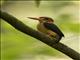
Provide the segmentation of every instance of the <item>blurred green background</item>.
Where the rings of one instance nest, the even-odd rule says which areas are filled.
[[[36,27],[36,25],[39,23],[36,21],[34,21],[27,18],[28,17],[34,17],[47,16],[53,18],[55,20],[55,24],[62,30],[65,36],[66,37],[62,39],[61,42],[65,44],[75,50],[80,53],[80,44],[79,46],[80,40],[79,42],[80,38],[80,33],[79,29],[80,23],[80,10],[79,12],[80,8],[79,9],[80,5],[80,1],[42,1],[38,0],[40,1],[35,0],[34,2],[34,0],[30,1],[6,1],[2,0],[4,1],[0,1],[1,9],[6,12],[7,12],[12,15],[16,17],[25,24],[34,29],[37,30]],[[19,31],[14,28],[9,24],[6,22],[2,20],[1,21],[1,60],[73,60],[71,59],[65,55],[58,51],[50,47],[34,38],[23,33]]]

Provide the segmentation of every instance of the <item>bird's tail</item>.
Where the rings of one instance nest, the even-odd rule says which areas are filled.
[[[59,39],[57,39],[56,43],[61,42],[59,41],[63,38],[61,37],[59,37]]]

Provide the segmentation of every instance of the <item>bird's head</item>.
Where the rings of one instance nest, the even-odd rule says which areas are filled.
[[[45,22],[52,23],[55,21],[51,18],[49,17],[39,17],[39,18],[27,17],[30,19],[37,20],[41,23]]]

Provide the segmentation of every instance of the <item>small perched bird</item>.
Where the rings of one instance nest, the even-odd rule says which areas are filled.
[[[34,20],[38,20],[39,22],[38,26],[37,24],[37,29],[42,33],[46,34],[48,36],[52,39],[55,39],[57,44],[59,41],[60,41],[63,36],[64,38],[64,35],[58,27],[54,24],[54,20],[52,18],[46,17],[32,18],[34,17],[27,17]]]

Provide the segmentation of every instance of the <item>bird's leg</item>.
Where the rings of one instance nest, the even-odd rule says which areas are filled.
[[[48,30],[47,34],[51,37],[56,38],[56,33],[50,30]]]
[[[55,40],[55,41],[57,44],[60,40],[58,35],[54,33],[48,32],[47,35],[51,40]]]
[[[49,37],[53,40],[54,39],[55,40],[56,39],[55,36],[51,35],[53,34],[48,32],[47,35]]]

